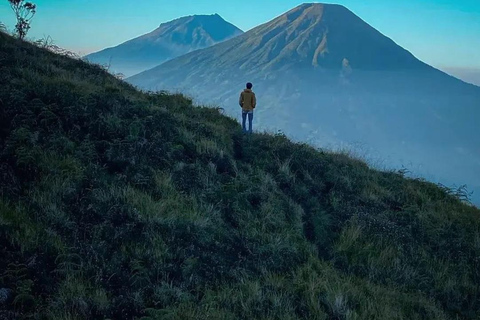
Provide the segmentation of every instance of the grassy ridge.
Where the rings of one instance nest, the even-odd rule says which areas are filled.
[[[336,154],[293,143],[281,135],[256,134],[245,138],[236,123],[216,109],[193,107],[190,100],[180,95],[141,93],[106,73],[100,68],[53,54],[0,33],[0,277],[0,288],[9,289],[9,299],[0,305],[0,317],[47,319],[182,319],[193,318],[218,319],[476,319],[480,313],[480,213],[431,183],[404,178],[400,173],[372,171],[366,164],[342,154]]]

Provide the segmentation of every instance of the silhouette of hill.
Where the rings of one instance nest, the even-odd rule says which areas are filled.
[[[181,95],[142,93],[98,67],[52,53],[0,33],[0,206],[0,318],[7,319],[413,319],[477,319],[480,312],[479,259],[480,210],[462,202],[463,196],[422,180],[405,178],[402,173],[377,171],[348,156],[289,141],[284,135],[255,134],[243,137],[239,125],[216,108],[195,107],[190,100]]]
[[[466,82],[470,83],[474,85],[480,86],[480,68],[465,68],[445,67],[444,71],[452,75],[460,78]]]
[[[105,49],[98,52],[87,55],[86,58],[92,62],[102,64],[110,64],[111,70],[122,73],[128,76],[149,69],[162,63],[168,60],[198,49],[202,49],[234,37],[243,33],[240,29],[227,22],[217,14],[212,15],[196,15],[179,18],[169,22],[163,23],[158,28],[151,32],[142,36],[133,39],[114,47]]]
[[[127,79],[130,83],[147,90],[179,90],[192,96],[200,103],[219,104],[232,116],[238,115],[237,96],[247,81],[252,81],[258,97],[257,123],[263,128],[274,131],[281,130],[294,139],[334,148],[350,148],[383,160],[390,167],[406,166],[416,173],[447,184],[467,184],[470,190],[477,188],[476,203],[480,205],[480,155],[477,151],[480,144],[480,137],[477,133],[480,119],[480,88],[460,81],[420,61],[344,7],[338,5],[304,4],[234,39],[180,57]]]

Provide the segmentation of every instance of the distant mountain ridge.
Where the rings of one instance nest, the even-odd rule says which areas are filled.
[[[87,55],[86,57],[89,61],[102,64],[110,64],[111,69],[116,72],[121,72],[128,76],[156,66],[168,60],[192,51],[205,48],[226,40],[230,39],[243,33],[243,31],[225,20],[217,14],[211,15],[193,15],[176,19],[169,22],[163,23],[156,29],[149,33],[125,42],[115,47],[105,49],[101,51]]]
[[[143,89],[180,91],[190,94],[200,103],[221,105],[231,115],[238,116],[237,94],[247,81],[252,81],[258,97],[259,107],[256,114],[257,127],[273,130],[281,130],[293,138],[322,146],[353,148],[360,144],[361,150],[382,159],[395,159],[387,164],[397,167],[404,165],[421,174],[450,183],[467,184],[471,190],[480,187],[480,156],[477,151],[480,140],[478,133],[480,89],[448,75],[422,62],[341,5],[304,4],[235,38],[179,57],[152,69],[131,77],[127,81]]]
[[[279,75],[272,73],[289,71],[295,73],[308,70],[317,80],[332,72],[337,76],[345,77],[350,76],[352,70],[373,73],[380,71],[394,71],[399,72],[412,71],[421,72],[434,70],[433,68],[415,58],[411,53],[399,46],[363,21],[343,6],[337,5],[303,4],[271,21],[259,26],[240,36],[207,49],[185,55],[152,69],[131,77],[129,81],[140,86],[153,88],[164,84],[168,86],[176,83],[167,79],[157,79],[155,73],[161,74],[164,70],[175,69],[180,65],[189,65],[184,71],[188,76],[195,76],[210,71],[202,69],[207,66],[215,70],[212,75],[220,73],[218,77],[229,77],[227,70],[246,77],[255,77],[260,72],[265,73],[270,79]],[[169,72],[172,79],[177,76]]]

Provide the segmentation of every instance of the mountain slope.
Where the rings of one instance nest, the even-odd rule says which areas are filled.
[[[256,134],[244,137],[237,123],[215,109],[195,107],[181,95],[143,94],[97,67],[50,53],[0,33],[0,97],[0,306],[1,318],[96,319],[269,319],[476,319],[480,311],[479,264],[480,211],[463,203],[444,189],[420,180],[407,179],[397,172],[379,172],[348,156],[315,149],[304,144],[294,144],[281,135]]]
[[[304,4],[269,22],[251,30],[241,36],[213,47],[180,57],[168,63],[130,78],[133,83],[146,87],[152,87],[162,83],[156,78],[160,74],[181,64],[191,66],[194,62],[198,64],[196,69],[189,69],[184,72],[192,76],[207,66],[227,71],[237,67],[242,76],[254,76],[258,72],[263,73],[283,71],[295,71],[299,69],[314,69],[320,72],[331,69],[337,73],[343,65],[344,59],[347,59],[350,66],[356,69],[373,71],[377,69],[394,69],[403,70],[408,69],[423,70],[429,67],[416,59],[411,54],[397,46],[389,39],[385,37],[362,21],[345,8],[337,5]],[[375,60],[379,57],[384,57],[380,60]]]
[[[262,129],[281,130],[294,139],[334,148],[348,148],[382,161],[389,167],[406,166],[416,173],[447,184],[467,184],[470,190],[477,188],[476,203],[480,205],[480,162],[478,126],[480,119],[480,88],[464,83],[425,64],[363,21],[347,9],[338,5],[304,4],[271,21],[229,41],[185,55],[127,79],[131,83],[141,88],[151,90],[179,90],[193,96],[198,102],[217,104],[225,108],[230,115],[238,116],[237,96],[247,81],[253,81],[259,102],[255,121]]]
[[[86,56],[89,61],[101,64],[109,64],[112,70],[116,72],[120,72],[128,76],[149,69],[162,63],[168,60],[198,49],[202,49],[237,36],[243,33],[240,29],[222,19],[217,13],[213,15],[196,15],[184,17],[162,24],[154,31],[121,44],[115,47],[109,48],[103,50]]]

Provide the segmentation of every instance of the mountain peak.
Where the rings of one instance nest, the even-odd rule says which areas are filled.
[[[182,23],[200,22],[211,21],[216,21],[227,22],[217,13],[213,13],[215,14],[208,14],[210,15],[202,14],[195,14],[181,17],[165,22],[161,23],[159,27],[161,27],[167,25]]]
[[[282,15],[280,17],[284,16],[288,16],[296,13],[300,13],[308,11],[309,12],[314,12],[319,13],[323,12],[324,4],[318,3],[304,3],[286,12]]]
[[[168,37],[172,42],[182,45],[188,42],[198,43],[197,49],[202,47],[206,47],[225,40],[243,33],[243,31],[225,20],[219,14],[213,14],[209,15],[192,15],[180,18],[161,24],[160,27],[150,33],[143,36],[144,38],[155,39]]]
[[[290,10],[290,11],[301,10],[311,10],[313,11],[318,10],[322,10],[326,8],[332,9],[343,10],[347,12],[351,11],[346,7],[342,5],[338,4],[333,4],[321,3],[315,2],[317,3],[304,3]]]
[[[356,15],[343,5],[336,4],[314,3],[303,3],[280,16],[273,20],[285,20],[286,17],[290,21],[307,18],[315,18],[319,22],[323,17],[325,11],[328,11],[329,15],[338,19],[343,19],[348,16],[358,18]]]
[[[218,13],[207,15],[192,15],[179,18],[163,23],[153,31],[112,48],[108,48],[96,53],[86,56],[90,61],[98,63],[109,63],[115,72],[120,72],[128,76],[151,68],[160,64],[165,61],[182,55],[189,52],[205,48],[240,35],[244,32],[232,24],[224,20]]]
[[[348,8],[340,4],[336,4],[324,3],[315,2],[313,3],[304,3],[300,5],[293,9],[300,8],[304,8],[302,9],[311,8],[341,8],[345,10],[349,11]]]

